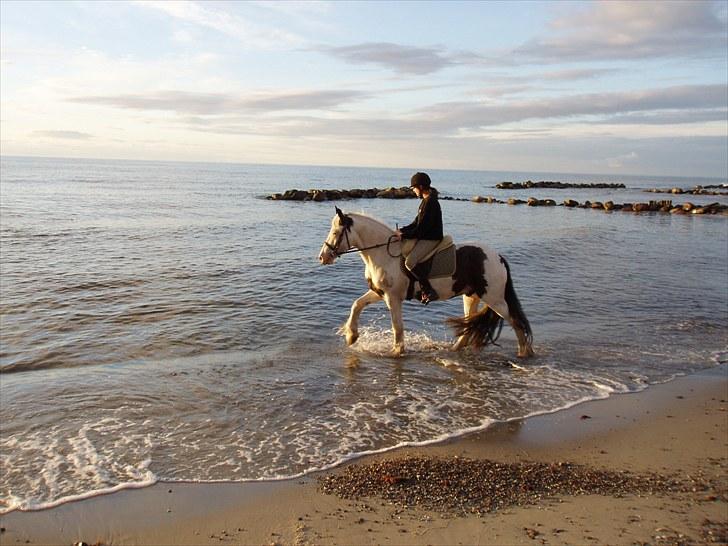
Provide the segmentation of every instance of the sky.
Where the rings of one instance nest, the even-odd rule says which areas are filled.
[[[692,176],[728,177],[728,1],[623,1],[390,2],[378,1],[234,2],[192,1],[34,2],[0,1],[0,154],[5,155],[384,167]]]

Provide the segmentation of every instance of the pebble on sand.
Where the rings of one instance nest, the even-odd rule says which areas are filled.
[[[688,482],[674,477],[655,474],[634,474],[629,472],[595,469],[567,462],[550,463],[538,462],[505,463],[489,460],[475,460],[457,457],[444,458],[430,457],[407,457],[348,466],[343,471],[326,475],[318,479],[320,489],[325,493],[348,499],[358,499],[362,497],[377,497],[402,508],[418,506],[424,509],[458,515],[490,513],[507,507],[537,504],[543,500],[560,496],[597,494],[604,495],[641,495],[671,492],[685,492],[694,489],[709,491],[713,485],[707,481],[695,480]]]

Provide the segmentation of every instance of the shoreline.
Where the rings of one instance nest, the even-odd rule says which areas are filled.
[[[701,543],[711,536],[726,537],[728,506],[724,490],[707,494],[672,493],[652,496],[567,496],[526,507],[510,507],[480,516],[456,517],[433,513],[416,506],[405,509],[373,497],[347,501],[321,492],[317,478],[339,474],[349,467],[410,457],[486,459],[507,462],[535,461],[552,462],[567,461],[592,467],[619,471],[706,475],[725,485],[728,454],[728,365],[721,366],[653,386],[636,393],[612,394],[608,398],[584,402],[557,412],[496,424],[484,430],[431,445],[399,448],[354,459],[335,468],[297,478],[267,482],[205,483],[160,482],[148,487],[122,490],[37,511],[14,511],[0,516],[0,544],[70,544],[81,540],[91,544],[210,544],[231,543],[326,544],[381,543],[393,544],[492,543],[594,543],[654,542],[661,532],[677,540],[678,534]],[[651,526],[640,525],[647,515],[657,523]],[[578,514],[587,514],[588,524],[580,522]]]
[[[491,429],[505,426],[513,422],[520,422],[535,418],[559,413],[587,403],[603,400],[612,396],[626,394],[638,394],[651,386],[648,385],[642,389],[634,391],[614,392],[603,396],[578,400],[552,410],[546,410],[508,419],[475,426],[429,440],[404,442],[394,446],[354,453],[334,462],[321,467],[308,470],[295,475],[256,479],[224,480],[212,480],[206,481],[186,479],[178,480],[158,479],[136,482],[129,482],[98,490],[89,491],[57,499],[38,506],[28,508],[16,507],[5,512],[0,512],[0,518],[15,512],[41,512],[54,509],[69,503],[75,503],[114,494],[128,490],[143,489],[160,485],[192,484],[203,485],[230,484],[259,484],[285,482],[292,482],[296,480],[311,479],[317,476],[328,474],[352,464],[356,464],[361,461],[405,450],[419,450],[460,441],[468,437],[484,433]],[[655,385],[667,383],[683,376],[677,376]]]

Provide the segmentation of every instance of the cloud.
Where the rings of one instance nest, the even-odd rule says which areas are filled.
[[[700,0],[660,2],[610,0],[612,1],[588,3],[585,7],[555,19],[551,24],[552,31],[549,35],[531,40],[515,50],[517,56],[533,61],[554,62],[649,58],[654,57],[689,57],[700,53],[711,52],[724,56],[728,43],[726,39],[726,22],[723,14],[718,13],[719,4]]]
[[[180,91],[162,91],[144,94],[130,94],[74,97],[67,100],[77,103],[102,105],[135,110],[168,111],[190,115],[228,115],[244,112],[256,112],[260,113],[290,110],[310,110],[333,109],[351,101],[363,99],[367,96],[364,92],[345,90],[319,90],[315,91],[266,93],[259,93],[247,96],[240,96],[222,93],[200,93]]]
[[[175,1],[169,0],[160,1],[154,0],[136,0],[135,5],[161,12],[175,19],[219,32],[235,39],[251,48],[270,49],[297,47],[304,43],[303,39],[294,33],[269,26],[264,26],[251,21],[251,19],[226,11],[211,8],[209,4],[205,4],[184,0]]]
[[[408,74],[423,75],[436,72],[455,63],[456,62],[440,49],[409,46],[391,43],[371,42],[341,47],[321,47],[321,51],[351,64],[371,64],[390,69],[401,74]]]
[[[453,128],[473,128],[505,124],[533,119],[541,119],[612,115],[624,113],[664,110],[705,109],[726,108],[727,87],[723,85],[694,85],[690,86],[678,86],[651,90],[573,95],[539,99],[531,99],[501,104],[466,102],[456,103],[441,103],[422,110],[422,115],[433,120],[433,125]]]
[[[646,90],[503,100],[445,102],[407,111],[373,112],[361,109],[345,110],[341,106],[373,96],[370,92],[355,90],[317,90],[240,95],[231,93],[199,93],[176,91],[130,94],[84,96],[68,99],[75,103],[149,112],[173,112],[177,117],[163,119],[165,123],[197,132],[228,134],[321,138],[326,137],[390,140],[420,138],[482,136],[485,130],[491,135],[495,127],[516,135],[526,130],[565,129],[569,126],[582,133],[587,126],[623,125],[662,126],[726,121],[726,85],[688,85]]]
[[[638,160],[639,156],[636,152],[633,151],[631,152],[614,157],[606,158],[605,163],[612,169],[620,169],[624,167],[625,163],[633,163]]]
[[[454,66],[487,67],[533,63],[562,64],[566,62],[584,62],[654,58],[685,58],[708,55],[724,59],[728,41],[726,14],[719,3],[700,0],[651,2],[626,0],[612,0],[600,2],[591,2],[574,11],[567,2],[569,11],[551,21],[549,33],[530,40],[510,51],[449,51],[443,47],[419,47],[386,42],[369,42],[340,47],[319,47],[318,50],[351,64],[380,66],[401,74],[427,75]],[[543,72],[538,77],[543,80],[564,81],[599,77],[615,69],[589,69]]]
[[[698,110],[692,109],[675,111],[675,110],[652,112],[648,112],[621,114],[607,117],[595,123],[610,124],[664,125],[668,125],[722,121],[728,123],[728,110],[724,108]]]
[[[618,69],[601,69],[584,68],[580,69],[558,70],[512,75],[496,74],[489,74],[485,76],[479,75],[478,80],[487,80],[487,87],[476,89],[468,94],[476,96],[501,97],[535,91],[542,93],[548,89],[544,87],[544,82],[551,84],[568,83],[581,80],[598,78],[618,72]]]
[[[539,79],[549,81],[571,81],[588,79],[592,79],[617,72],[617,69],[608,69],[602,68],[600,69],[586,68],[580,69],[572,69],[549,71],[538,73],[532,76],[524,76],[527,78]]]
[[[530,40],[510,51],[450,51],[443,47],[421,47],[385,42],[368,42],[339,47],[319,47],[318,50],[351,64],[380,66],[400,74],[426,75],[454,66],[483,67],[505,66],[540,63],[552,64],[656,58],[686,58],[709,55],[724,60],[728,42],[726,11],[720,3],[703,0],[642,1],[624,0],[612,0],[599,2],[591,2],[576,10],[571,9],[572,3],[565,3],[569,11],[551,21],[550,32]],[[537,76],[542,80],[565,81],[599,77],[616,69],[589,69],[544,72]]]
[[[86,140],[94,138],[94,136],[88,133],[70,130],[39,130],[33,131],[32,135],[38,137],[57,139],[74,140]]]
[[[321,15],[325,15],[331,11],[331,3],[327,1],[317,0],[287,1],[272,1],[268,0],[264,1],[252,0],[248,0],[248,4],[273,12],[280,13],[298,19],[309,16],[310,14]]]
[[[178,29],[173,32],[172,37],[172,41],[182,44],[191,44],[194,40],[193,35],[188,30],[182,29]]]
[[[103,98],[103,103],[125,108],[160,109],[174,110],[185,115],[172,122],[190,130],[221,134],[260,135],[287,137],[366,139],[391,141],[399,139],[483,137],[485,129],[490,137],[500,130],[519,138],[547,130],[582,132],[591,125],[597,126],[637,124],[645,127],[722,121],[726,119],[726,85],[695,85],[627,92],[576,95],[513,101],[483,103],[478,101],[438,104],[408,112],[373,115],[328,111],[325,116],[286,114],[285,110],[301,110],[300,105],[288,104],[283,97],[279,105],[275,99],[258,103],[252,109],[249,102],[243,101],[244,107],[236,108],[234,103],[209,105],[205,100],[188,103],[171,95],[161,104],[150,98],[129,97]],[[260,112],[274,112],[278,115],[266,117],[262,124]]]

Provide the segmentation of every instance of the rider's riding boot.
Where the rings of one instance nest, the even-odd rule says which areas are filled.
[[[407,269],[412,277],[419,282],[421,291],[420,296],[422,303],[426,305],[430,302],[438,299],[438,295],[433,289],[427,277],[429,272],[429,264],[425,263],[420,263],[411,269]]]
[[[432,287],[428,279],[423,277],[419,279],[420,284],[421,288],[421,301],[425,306],[430,302],[439,299],[437,294]]]

